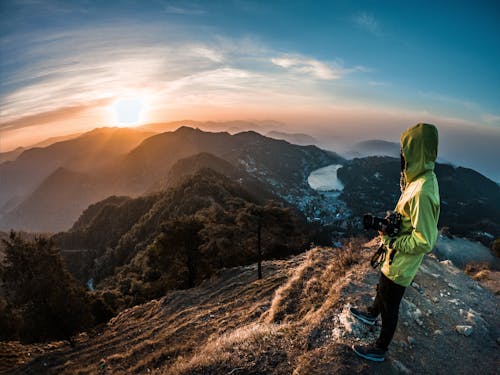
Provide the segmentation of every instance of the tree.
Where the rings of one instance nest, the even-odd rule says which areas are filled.
[[[79,285],[66,269],[59,251],[55,249],[52,242],[44,238],[39,237],[30,242],[23,241],[20,236],[11,231],[9,240],[4,240],[5,250],[5,259],[0,271],[5,290],[5,297],[9,307],[20,316],[19,337],[26,342],[42,341],[52,339],[66,339],[73,345],[73,335],[89,326],[92,321],[92,316],[88,305],[89,299],[83,286]]]
[[[170,252],[174,253],[183,258],[188,271],[188,281],[187,279],[188,288],[192,288],[199,277],[200,265],[201,260],[199,254],[199,247],[201,244],[200,232],[203,228],[203,223],[194,216],[183,216],[166,222],[162,226],[162,232],[159,241],[165,252],[170,248]]]
[[[254,233],[256,241],[256,251],[258,267],[258,278],[262,280],[262,263],[264,254],[263,241],[263,237],[265,237],[266,248],[270,254],[270,250],[284,247],[288,247],[288,241],[296,235],[296,228],[293,217],[290,209],[281,207],[279,203],[272,201],[263,206],[248,203],[238,212],[237,221],[241,227]]]

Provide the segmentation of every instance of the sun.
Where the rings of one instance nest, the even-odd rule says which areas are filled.
[[[128,97],[117,99],[112,105],[112,111],[114,115],[116,124],[121,127],[127,127],[139,125],[143,120],[144,111],[145,107],[144,99],[140,97]]]

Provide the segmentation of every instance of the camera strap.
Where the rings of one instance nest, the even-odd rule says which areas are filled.
[[[385,261],[386,254],[387,250],[385,246],[382,244],[374,254],[371,259],[370,262],[371,266],[375,269],[376,268],[382,263]]]

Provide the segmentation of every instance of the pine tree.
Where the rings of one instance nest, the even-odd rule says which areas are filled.
[[[288,246],[289,240],[295,237],[296,233],[296,229],[292,214],[288,208],[281,207],[279,203],[272,201],[263,206],[250,203],[238,211],[237,221],[241,227],[254,233],[258,268],[258,278],[262,280],[262,263],[266,250],[269,253],[273,247]],[[264,250],[263,241],[266,245]],[[262,240],[265,236],[265,241]]]
[[[18,334],[21,340],[28,342],[43,341],[51,339],[66,339],[73,345],[73,335],[91,325],[92,318],[88,304],[89,300],[84,288],[78,284],[65,268],[60,252],[56,249],[51,241],[41,237],[29,242],[22,240],[20,236],[11,231],[9,240],[4,241],[5,249],[5,259],[1,269],[1,274],[4,285],[6,301],[19,315],[21,320]]]

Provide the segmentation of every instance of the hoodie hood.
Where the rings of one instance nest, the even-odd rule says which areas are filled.
[[[425,172],[434,170],[435,162],[437,157],[438,145],[438,132],[436,127],[430,124],[420,123],[403,132],[400,141],[402,153],[404,157],[405,163],[404,173],[407,185]]]

